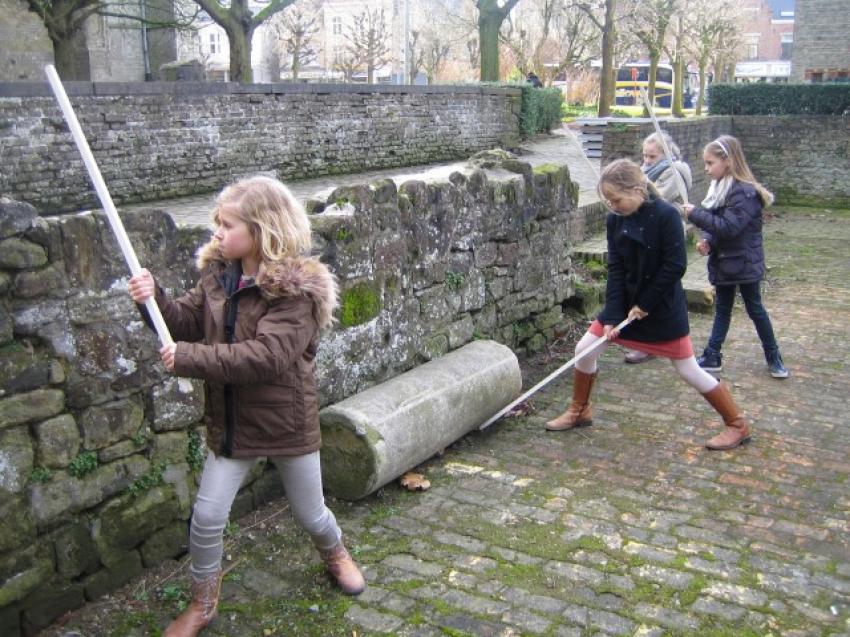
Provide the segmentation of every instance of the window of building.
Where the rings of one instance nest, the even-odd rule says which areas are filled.
[[[758,58],[758,43],[751,42],[747,44],[747,59],[753,60]]]
[[[792,56],[793,42],[793,33],[784,33],[779,37],[781,37],[780,46],[781,47],[780,54],[780,59],[785,60],[790,60]]]
[[[217,32],[211,32],[209,35],[209,49],[211,54],[221,53],[220,38],[220,34]]]
[[[335,35],[342,35],[342,18],[339,16],[337,16],[332,19],[332,33]]]

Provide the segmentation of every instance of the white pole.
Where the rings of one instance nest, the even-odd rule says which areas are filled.
[[[59,77],[53,65],[47,65],[45,69],[50,85],[62,111],[111,226],[120,248],[133,276],[140,273],[141,267],[97,165]],[[149,298],[145,304],[162,345],[168,345],[174,343],[154,298]]]
[[[579,354],[575,356],[519,397],[482,424],[478,430],[483,430],[498,420],[516,406],[523,402],[555,378],[571,367],[588,354],[607,341],[607,336],[601,336],[587,348]],[[620,331],[632,321],[628,318],[615,327]]]
[[[670,149],[665,139],[645,89],[641,86],[640,91],[642,98],[644,104],[651,117],[663,151],[674,173],[674,180],[676,184],[679,195],[682,199],[683,203],[688,204],[687,188],[681,175],[675,167],[673,157]]]

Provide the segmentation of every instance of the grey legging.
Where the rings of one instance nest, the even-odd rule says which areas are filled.
[[[191,562],[190,571],[197,577],[212,574],[220,570],[223,547],[223,533],[229,517],[231,506],[244,479],[256,462],[257,458],[235,459],[215,455],[210,451],[206,460],[193,512],[190,530],[190,550]],[[276,466],[280,474],[290,506],[297,521],[311,536],[315,545],[320,549],[328,549],[336,545],[341,540],[341,533],[334,516],[325,504],[322,487],[319,451],[306,455],[269,458]]]

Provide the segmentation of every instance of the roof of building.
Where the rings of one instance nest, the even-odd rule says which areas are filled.
[[[794,20],[795,0],[766,0],[771,10],[772,19]]]

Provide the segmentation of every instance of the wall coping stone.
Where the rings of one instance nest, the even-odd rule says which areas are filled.
[[[234,82],[92,82],[70,81],[63,84],[68,95],[78,96],[89,95],[96,96],[119,95],[179,95],[183,96],[235,94],[255,94],[259,95],[280,94],[440,94],[521,95],[521,89],[488,85],[390,85],[302,83],[243,84]],[[46,82],[0,82],[0,97],[29,97],[52,96],[50,85]]]

